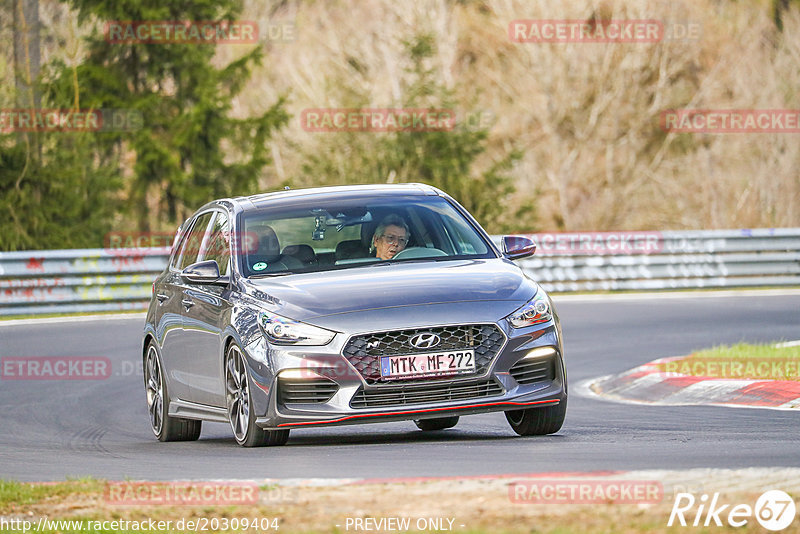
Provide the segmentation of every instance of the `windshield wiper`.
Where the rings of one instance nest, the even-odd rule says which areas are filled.
[[[247,277],[248,278],[258,278],[275,277],[296,274],[292,271],[280,271],[282,272],[266,273],[254,274]]]

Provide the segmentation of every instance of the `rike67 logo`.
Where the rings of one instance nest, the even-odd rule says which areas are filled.
[[[720,504],[719,499],[719,493],[714,493],[709,501],[709,494],[702,494],[698,500],[692,493],[677,493],[667,525],[671,527],[676,522],[682,526],[722,526],[726,523],[732,527],[741,527],[747,524],[753,518],[764,528],[770,531],[779,531],[788,527],[794,520],[796,512],[796,506],[792,497],[782,490],[769,490],[760,495],[753,506],[746,504]]]

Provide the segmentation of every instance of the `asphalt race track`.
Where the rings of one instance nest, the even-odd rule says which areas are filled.
[[[685,354],[694,349],[738,341],[759,342],[800,339],[800,294],[741,293],[732,297],[705,294],[589,299],[555,298],[562,319],[571,392],[566,424],[558,435],[534,438],[517,438],[501,413],[466,417],[453,429],[424,435],[410,422],[295,430],[285,447],[244,449],[237,446],[227,425],[205,423],[200,441],[189,443],[159,443],[153,436],[148,425],[140,365],[140,346],[143,317],[0,326],[0,357],[29,356],[101,356],[112,360],[112,376],[104,380],[0,380],[0,477],[29,481],[61,480],[67,477],[88,475],[110,479],[155,479],[374,478],[707,467],[800,466],[800,413],[761,409],[710,407],[656,407],[613,403],[577,394],[575,385],[588,378],[622,371],[655,358]]]

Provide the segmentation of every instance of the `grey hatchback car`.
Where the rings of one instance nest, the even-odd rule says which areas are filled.
[[[450,196],[435,188],[418,183],[291,190],[213,201],[202,207],[179,228],[166,269],[156,279],[145,325],[142,352],[146,397],[152,431],[160,441],[198,440],[202,421],[227,422],[240,446],[284,445],[292,428],[409,420],[425,432],[454,427],[462,415],[502,411],[517,435],[555,434],[563,425],[568,399],[560,322],[549,296],[511,260],[532,255],[536,244],[522,236],[503,236],[500,251],[472,216]]]

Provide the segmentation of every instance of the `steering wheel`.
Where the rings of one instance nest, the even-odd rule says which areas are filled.
[[[447,256],[447,253],[437,248],[417,247],[410,247],[399,252],[391,259],[427,258],[425,257],[438,257]]]

